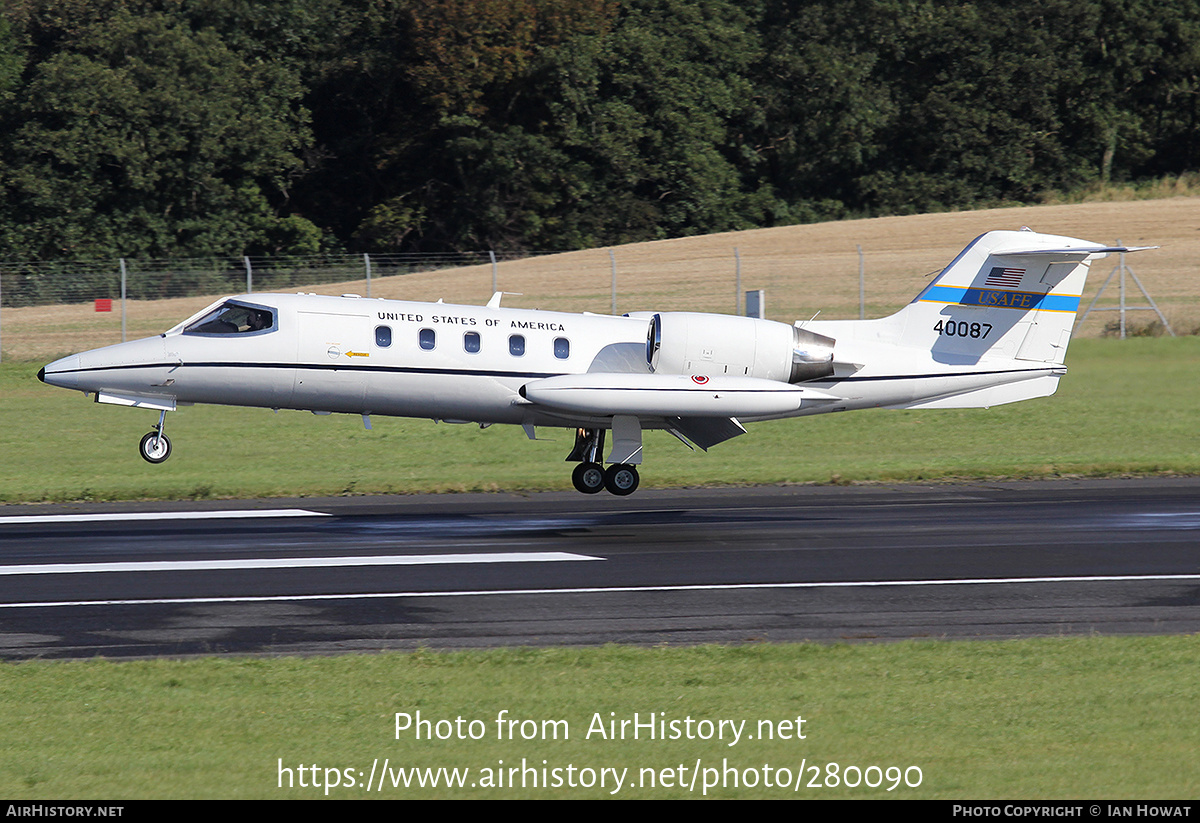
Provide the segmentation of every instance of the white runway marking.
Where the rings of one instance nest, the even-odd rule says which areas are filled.
[[[0,575],[84,574],[88,573],[220,570],[312,568],[321,567],[423,565],[575,561],[580,560],[601,560],[602,558],[559,552],[511,552],[506,553],[401,555],[228,559],[222,560],[147,561],[13,565],[0,565]]]
[[[62,524],[96,522],[110,522],[158,520],[246,519],[251,518],[312,517],[329,517],[329,514],[300,509],[264,509],[255,510],[195,511],[161,512],[98,513],[50,515],[13,516],[0,517],[0,526],[18,524]]]
[[[899,587],[1030,583],[1087,583],[1161,581],[1200,581],[1200,574],[1162,575],[1067,576],[1061,577],[875,581],[741,584],[711,584],[660,586],[589,587],[576,588],[487,590],[429,592],[384,592],[370,593],[141,599],[10,603],[0,603],[0,608],[117,605],[161,605],[348,600],[515,595],[535,595],[742,590],[751,589],[809,589],[895,586]],[[578,559],[601,559],[581,557]]]

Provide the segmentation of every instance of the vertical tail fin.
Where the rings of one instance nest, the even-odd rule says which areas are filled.
[[[1072,238],[1025,231],[994,231],[982,235],[965,248],[899,315],[904,316],[901,344],[929,350],[936,361],[957,364],[975,363],[985,358],[1028,361],[1062,365],[1091,261],[1111,253],[1136,251],[1140,248],[1106,246]]]

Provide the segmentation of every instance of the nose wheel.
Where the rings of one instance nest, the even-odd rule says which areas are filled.
[[[143,459],[150,463],[155,464],[161,463],[169,457],[171,452],[171,444],[167,436],[156,430],[148,433],[141,440],[139,450]]]
[[[160,419],[158,425],[141,439],[139,446],[140,456],[149,463],[156,464],[164,462],[171,455],[171,442],[163,432],[165,420],[165,410],[160,415]]]

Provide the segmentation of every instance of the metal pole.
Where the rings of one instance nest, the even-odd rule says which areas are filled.
[[[121,281],[120,285],[121,301],[121,338],[122,342],[126,342],[126,290],[127,272],[125,259],[121,257],[120,262]]]
[[[363,254],[366,276],[366,294],[367,298],[371,298],[371,265],[368,252]]]
[[[1133,269],[1129,267],[1128,271],[1130,275],[1139,289],[1146,298],[1151,307],[1156,313],[1171,337],[1176,337],[1166,318],[1161,311],[1142,283]]]
[[[865,288],[864,265],[864,260],[862,248],[860,244],[856,244],[859,261],[859,292],[860,314],[860,319],[865,319]]]
[[[1171,336],[1175,336],[1167,320],[1140,280],[1135,271],[1125,263],[1125,253],[1120,253],[1118,265],[1111,270],[1104,283],[1093,297],[1086,311],[1075,322],[1072,328],[1078,328],[1088,317],[1092,311],[1119,311],[1119,331],[1120,339],[1125,339],[1128,332],[1126,324],[1126,312],[1136,310],[1154,310],[1160,321]],[[1096,304],[1104,294],[1112,280],[1120,273],[1119,291],[1120,292],[1118,307],[1096,308]],[[1128,306],[1126,300],[1126,287],[1125,278],[1126,272],[1133,279],[1134,283],[1148,302],[1149,306]],[[1122,242],[1118,238],[1117,245]]]
[[[246,273],[246,293],[252,293],[252,267],[250,259],[247,255],[243,257],[244,266]]]
[[[741,300],[741,265],[739,247],[734,247],[734,253],[736,264],[735,268],[736,272],[735,287],[735,315],[742,315]]]
[[[492,283],[491,294],[494,295],[497,291],[497,260],[493,250],[489,250],[488,254],[490,258],[491,264]]]
[[[617,269],[615,259],[615,254],[611,248],[608,250],[611,264],[611,315],[617,315]]]
[[[1125,254],[1122,252],[1119,256],[1119,266],[1120,270],[1119,283],[1119,301],[1120,335],[1119,339],[1124,340],[1126,337],[1126,293],[1125,270]],[[1121,245],[1121,239],[1117,238],[1117,246]]]

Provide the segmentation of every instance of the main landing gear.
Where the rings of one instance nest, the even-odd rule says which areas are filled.
[[[578,429],[575,447],[566,460],[571,461],[581,461],[572,474],[573,485],[579,491],[586,494],[595,494],[606,488],[613,495],[624,496],[632,494],[639,487],[640,477],[637,469],[633,464],[620,462],[610,465],[606,470],[600,462],[604,445],[605,429]]]
[[[166,411],[161,411],[159,423],[153,429],[140,440],[139,451],[143,459],[153,464],[163,463],[171,454],[171,442],[163,432]]]
[[[610,493],[620,496],[631,495],[638,487],[641,478],[635,466],[628,464],[613,464],[606,471],[601,464],[593,462],[584,462],[577,466],[572,475],[573,484],[578,491],[587,494],[595,494],[606,488]]]

